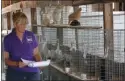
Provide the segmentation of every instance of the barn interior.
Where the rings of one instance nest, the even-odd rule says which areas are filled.
[[[1,39],[2,54],[4,50],[3,40],[5,36],[11,32],[14,27],[12,21],[12,17],[13,13],[17,12],[21,12],[25,13],[28,18],[29,23],[28,24],[26,30],[32,31],[36,35],[39,45],[39,49],[42,59],[45,60],[51,59],[50,65],[46,67],[41,70],[41,81],[62,81],[60,80],[69,81],[79,81],[77,80],[84,81],[125,81],[125,5],[124,0],[40,0],[29,1],[27,0],[2,0],[1,27],[1,31],[2,41]],[[3,53],[2,56],[2,81],[5,81],[5,77],[6,67],[4,60]]]

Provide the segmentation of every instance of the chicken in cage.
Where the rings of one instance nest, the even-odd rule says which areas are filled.
[[[84,29],[84,30],[77,31],[81,34],[78,34],[78,44],[74,41],[76,41],[75,37],[71,36],[73,32],[71,32],[69,36],[73,37],[68,39],[64,38],[63,40],[67,40],[69,42],[64,42],[60,44],[60,40],[57,38],[53,38],[55,39],[51,40],[51,36],[48,43],[48,41],[44,41],[43,50],[43,55],[47,58],[51,58],[51,59],[55,64],[64,69],[66,67],[70,67],[71,73],[75,75],[77,75],[82,78],[82,76],[86,76],[86,79],[98,80],[107,81],[118,80],[124,81],[125,71],[124,66],[125,66],[124,59],[124,47],[118,48],[123,42],[121,42],[121,43],[115,40],[114,43],[114,49],[109,49],[108,47],[105,53],[104,50],[104,36],[103,38],[104,33],[103,30],[98,30],[100,29],[94,30],[91,29],[87,30]],[[114,54],[114,60],[108,56],[112,53]],[[115,33],[114,37],[115,39],[118,37],[117,34],[119,33]],[[122,40],[122,34],[120,34],[119,40]],[[123,31],[117,30],[119,31],[117,32],[125,32]],[[50,42],[53,41],[53,40],[56,42]],[[75,46],[78,45],[78,48]],[[52,31],[50,32],[54,32],[56,31]],[[70,32],[69,30],[68,32]],[[115,37],[116,35],[117,37]]]

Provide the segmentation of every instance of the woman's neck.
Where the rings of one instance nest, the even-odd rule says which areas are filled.
[[[16,34],[18,38],[22,41],[23,37],[23,33],[20,32],[16,30]]]

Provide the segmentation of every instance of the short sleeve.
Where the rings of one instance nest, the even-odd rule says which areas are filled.
[[[36,48],[38,45],[38,41],[35,35],[33,33],[33,48]]]
[[[8,41],[7,37],[5,37],[3,43],[4,41],[4,51],[9,52],[10,52],[10,48],[9,39]]]

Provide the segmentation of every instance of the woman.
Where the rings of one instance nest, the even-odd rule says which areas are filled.
[[[18,12],[13,14],[13,20],[14,28],[11,33],[7,35],[4,39],[4,57],[6,65],[8,66],[6,72],[6,81],[23,81],[24,79],[28,81],[33,81],[31,80],[39,81],[40,79],[40,73],[39,68],[33,68],[29,67],[24,63],[21,61],[21,58],[34,61],[41,61],[41,59],[40,55],[38,51],[38,44],[35,36],[32,32],[25,30],[27,23],[28,25],[28,20],[25,14],[21,12]]]

